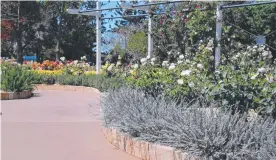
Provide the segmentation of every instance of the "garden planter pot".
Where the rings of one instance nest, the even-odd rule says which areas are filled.
[[[25,90],[27,91],[17,92],[7,92],[1,91],[1,100],[8,100],[17,99],[21,99],[30,98],[32,95],[32,91],[31,91]]]

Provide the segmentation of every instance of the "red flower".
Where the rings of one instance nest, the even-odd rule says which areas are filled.
[[[128,64],[128,67],[131,67],[131,64]]]
[[[180,13],[179,11],[178,16],[180,16],[181,18],[182,14],[181,11]]]
[[[198,5],[194,8],[199,9],[201,8],[200,5]]]
[[[162,24],[162,19],[160,19],[160,24]]]
[[[24,64],[27,64],[27,61],[24,61]]]
[[[67,59],[67,63],[70,63],[72,61],[68,60]]]
[[[184,18],[184,19],[185,24],[188,20],[188,18]]]

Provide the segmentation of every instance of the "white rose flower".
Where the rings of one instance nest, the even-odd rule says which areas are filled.
[[[187,60],[184,62],[189,63],[190,63],[190,60]]]
[[[178,56],[180,53],[181,52],[177,52]]]
[[[183,76],[190,75],[191,71],[192,70],[184,70],[181,72],[181,76]]]
[[[183,54],[179,56],[179,59],[184,59],[184,55]]]
[[[180,64],[184,62],[183,61],[179,61],[176,63]]]
[[[142,64],[146,62],[147,60],[147,58],[143,58],[140,60]]]
[[[120,66],[121,64],[120,60],[119,62],[117,62],[116,66]]]
[[[109,71],[111,71],[113,68],[114,64],[112,64],[106,69]]]
[[[62,61],[65,61],[65,57],[60,57],[61,62]]]
[[[175,68],[175,64],[173,62],[169,67],[169,68],[167,69],[172,70]]]
[[[177,83],[181,85],[185,83],[184,82],[182,79],[178,79],[177,82]]]
[[[198,65],[197,63],[197,68],[202,69],[203,69],[203,65],[199,63]]]
[[[253,79],[257,79],[255,78],[257,77],[259,73],[255,74],[249,79],[255,80]]]
[[[194,88],[194,83],[193,82],[189,82],[188,85],[188,86],[192,88],[193,86]]]
[[[266,69],[264,68],[258,68],[258,72],[261,73],[267,72],[266,71]]]
[[[134,68],[136,69],[140,66],[138,64],[134,64],[133,67]]]
[[[146,59],[149,59],[150,57],[151,56],[147,56]]]
[[[162,66],[167,66],[168,65],[168,61],[163,61],[162,64]]]
[[[152,66],[153,64],[154,66],[154,62],[150,62]]]
[[[262,54],[262,56],[266,57],[270,54],[269,53],[268,51],[264,51]]]
[[[76,65],[78,64],[78,60],[74,60],[73,62],[75,66]]]
[[[257,45],[253,46],[253,49],[259,48],[256,46]]]
[[[151,62],[155,62],[156,60],[156,58],[152,58],[151,61]]]

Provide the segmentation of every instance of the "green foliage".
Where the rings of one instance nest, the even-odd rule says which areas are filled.
[[[213,59],[212,53],[207,45],[199,48],[199,54],[190,60],[189,59],[184,61],[184,56],[180,55],[178,59],[179,64],[175,64],[167,62],[161,67],[157,65],[147,64],[135,71],[135,75],[126,77],[126,80],[128,84],[138,87],[144,90],[146,93],[156,97],[160,95],[164,95],[172,98],[183,99],[190,101],[197,99],[199,103],[199,105],[216,103],[221,107],[234,110],[238,109],[240,112],[246,112],[250,109],[253,109],[257,111],[261,114],[266,114],[276,116],[276,70],[275,65],[270,63],[271,52],[264,49],[264,47],[249,47],[245,50],[241,51],[234,56],[230,58],[231,63],[221,65],[216,72],[215,70],[214,72],[212,63]]]
[[[127,49],[131,52],[137,54],[146,55],[147,47],[147,37],[144,32],[138,32],[136,33],[135,33],[129,37],[127,45]]]
[[[16,65],[9,65],[11,64],[5,65],[1,65],[2,76],[1,77],[1,90],[8,92],[20,92],[26,90],[32,90],[35,88],[32,86],[34,79],[34,75],[30,72],[25,70],[21,67]]]
[[[99,89],[99,91],[104,92],[108,90],[113,89],[119,88],[123,85],[125,84],[122,78],[116,77],[111,77],[109,78],[105,75],[81,75],[77,76],[73,75],[50,75],[36,74],[35,76],[36,78],[34,82],[34,83],[39,84],[54,84],[67,85],[84,86],[91,87]]]

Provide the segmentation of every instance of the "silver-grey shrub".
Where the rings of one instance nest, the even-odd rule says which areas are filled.
[[[161,97],[156,98],[145,96],[144,92],[134,89],[124,87],[118,90],[109,92],[101,98],[102,115],[103,121],[105,126],[115,128],[124,133],[141,140],[167,145],[184,150],[192,155],[197,155],[203,157],[203,159],[218,160],[224,159],[251,160],[268,160],[276,159],[276,123],[271,117],[258,117],[251,121],[247,122],[247,115],[243,114],[220,111],[215,109],[197,108],[198,104],[194,102],[192,106],[184,102],[179,104],[174,101],[170,101],[166,100]]]

